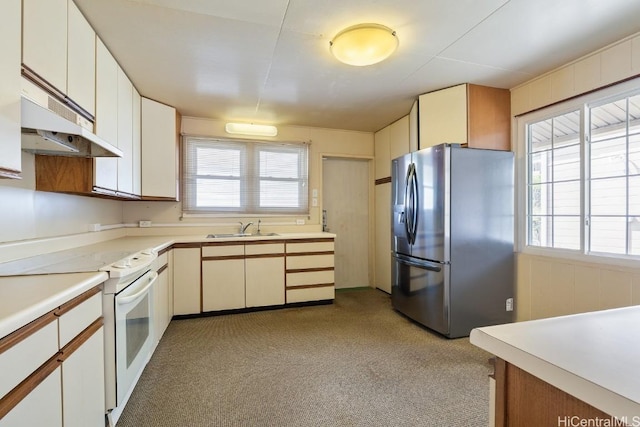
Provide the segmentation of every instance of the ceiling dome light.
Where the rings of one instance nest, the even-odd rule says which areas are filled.
[[[398,39],[395,31],[385,26],[378,24],[369,23],[367,24],[361,24],[349,27],[338,33],[330,42],[330,52],[340,61],[347,64],[357,66],[365,66],[374,64],[382,61],[390,56],[398,47]]]

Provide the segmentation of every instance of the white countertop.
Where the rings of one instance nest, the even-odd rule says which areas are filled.
[[[53,253],[0,264],[0,276],[4,265],[7,277],[0,277],[0,338],[5,336],[57,307],[76,296],[108,279],[107,272],[91,272],[60,274],[16,275],[15,271],[31,268],[39,263],[43,265],[52,262],[69,260],[72,269],[74,257],[80,254],[105,252],[124,253],[133,253],[149,248],[159,251],[176,243],[192,243],[224,241],[234,241],[243,242],[259,240],[289,240],[323,238],[335,238],[335,234],[318,232],[314,233],[284,233],[274,236],[253,236],[243,237],[209,238],[204,235],[162,236],[127,236]]]
[[[625,417],[630,421],[636,417],[640,417],[640,306],[623,308],[473,329],[470,336],[471,343],[493,354],[610,415],[620,418]]]
[[[104,282],[108,277],[106,273],[101,272],[89,273],[59,274],[13,277],[0,277],[0,338],[5,336],[88,290]]]

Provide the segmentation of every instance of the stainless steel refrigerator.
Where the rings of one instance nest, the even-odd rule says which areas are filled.
[[[395,309],[419,323],[449,338],[468,336],[471,330],[476,327],[512,322],[512,312],[514,281],[514,169],[513,152],[466,148],[456,144],[442,144],[406,155],[392,160],[392,302]]]

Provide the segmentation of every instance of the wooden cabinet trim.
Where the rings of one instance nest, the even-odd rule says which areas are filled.
[[[0,420],[6,415],[26,397],[51,374],[61,365],[59,358],[60,353],[58,352],[34,372],[8,393],[0,400]]]
[[[95,333],[103,326],[103,319],[101,316],[86,328],[65,346],[62,348],[58,354],[58,362],[64,362],[72,354],[86,342]]]
[[[169,252],[173,247],[174,246],[169,246],[167,247],[162,249],[158,251],[158,256],[160,256],[164,254],[165,253]]]
[[[334,271],[334,267],[315,267],[317,268],[312,268],[292,269],[288,269],[287,268],[286,273],[301,273],[308,272],[329,271]]]
[[[302,252],[288,253],[286,257],[306,256],[325,255],[335,255],[335,251],[316,251],[314,252]]]
[[[101,292],[101,286],[97,286],[87,291],[82,294],[63,304],[58,308],[53,311],[55,316],[59,317],[81,304],[95,295]]]
[[[285,253],[283,251],[282,253],[278,253],[258,254],[251,254],[245,255],[245,259],[267,258],[278,258],[285,257]]]
[[[202,257],[202,261],[204,262],[209,261],[232,260],[236,260],[241,259],[241,260],[245,259],[245,255],[226,255],[222,256],[208,256]]]
[[[158,269],[157,272],[158,275],[162,274],[164,271],[168,269],[168,264],[169,263],[165,264]]]
[[[392,179],[390,176],[388,177],[380,178],[375,180],[375,185],[379,185],[389,183],[391,183]]]
[[[199,242],[193,242],[189,243],[174,243],[171,248],[173,249],[190,248],[201,248],[202,244]]]
[[[494,360],[494,377],[496,381],[495,406],[495,427],[506,427],[506,363],[503,359],[496,357]]]
[[[297,244],[318,243],[333,243],[335,239],[332,237],[330,238],[312,238],[308,239],[290,240],[286,240],[285,243],[285,250],[287,253],[288,256],[289,254],[288,247],[289,245],[294,246]]]
[[[0,341],[0,355],[41,329],[48,324],[57,319],[53,311],[51,311],[4,337]]]
[[[295,286],[287,286],[284,288],[288,291],[290,290],[305,289],[315,288],[334,287],[335,283],[322,283],[318,284],[314,284]]]

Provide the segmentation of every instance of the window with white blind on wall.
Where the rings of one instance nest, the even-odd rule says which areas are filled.
[[[585,254],[640,256],[640,98],[639,81],[635,85],[626,93],[604,97],[595,93],[575,104],[575,108],[545,115],[544,111],[534,114],[530,120],[525,119],[526,185],[526,246],[567,250]]]
[[[303,143],[291,143],[233,140],[193,137],[184,137],[184,171],[183,176],[185,194],[183,206],[183,212],[190,214],[269,214],[292,215],[308,214],[308,145]]]

